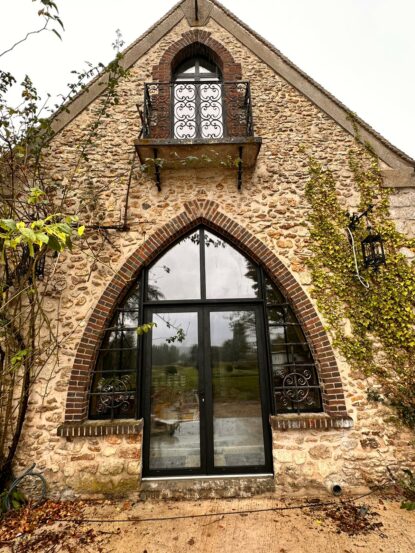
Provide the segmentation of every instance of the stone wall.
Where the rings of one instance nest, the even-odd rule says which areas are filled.
[[[78,496],[124,496],[138,491],[140,487],[142,467],[142,430],[129,434],[105,434],[105,425],[90,423],[89,427],[90,431],[87,436],[78,436],[69,429],[66,433],[67,437],[54,438],[55,445],[45,472],[51,495],[68,499]],[[41,444],[40,449],[44,454],[45,444]]]
[[[365,417],[360,410],[354,420],[353,429],[302,430],[294,429],[280,431],[273,426],[273,452],[276,493],[282,496],[294,496],[331,494],[335,485],[340,485],[343,493],[364,493],[370,488],[380,485],[388,485],[392,483],[388,469],[394,474],[398,474],[400,467],[413,466],[415,462],[414,433],[402,429],[398,430],[394,424],[384,422],[390,413],[386,410],[382,413],[375,404],[369,404],[364,400]]]
[[[351,176],[348,166],[348,151],[354,144],[353,138],[298,91],[288,84],[212,19],[204,29],[227,48],[236,62],[241,64],[243,79],[250,80],[256,136],[264,138],[255,170],[245,172],[242,190],[237,191],[235,171],[215,169],[185,169],[162,172],[162,190],[158,192],[152,177],[141,172],[136,161],[133,168],[128,213],[128,231],[86,232],[88,246],[62,255],[45,306],[62,341],[58,359],[50,359],[31,398],[30,410],[16,464],[17,472],[34,460],[45,470],[51,491],[56,495],[113,493],[117,489],[126,492],[139,486],[141,449],[141,435],[122,436],[72,437],[57,436],[57,428],[64,420],[68,385],[76,352],[91,313],[110,281],[130,255],[156,230],[182,212],[185,201],[202,199],[215,200],[225,214],[259,239],[284,263],[310,297],[311,278],[306,265],[309,240],[307,217],[308,207],[303,191],[309,175],[303,148],[332,169],[338,182],[338,193],[343,209],[356,209],[358,198],[351,185]],[[394,423],[387,408],[366,400],[367,381],[360,375],[352,373],[342,358],[336,353],[345,392],[347,409],[354,422],[354,429],[273,431],[275,469],[277,489],[280,493],[305,492],[329,487],[336,480],[351,490],[385,480],[385,466],[415,466],[414,436]],[[119,86],[120,103],[112,107],[88,152],[88,161],[79,161],[79,145],[88,132],[88,126],[100,110],[101,100],[96,100],[56,136],[50,147],[50,182],[60,187],[70,186],[67,203],[79,213],[82,223],[116,225],[121,223],[134,149],[140,126],[135,104],[142,103],[144,82],[152,80],[152,70],[168,47],[180,39],[191,27],[183,20],[137,63]],[[401,231],[414,233],[414,190],[401,188],[392,195],[393,214]]]

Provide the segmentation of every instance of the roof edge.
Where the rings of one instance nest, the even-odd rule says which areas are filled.
[[[415,160],[392,144],[362,119],[353,113],[353,122],[350,116],[352,112],[340,101],[287,58],[274,46],[242,21],[217,0],[198,0],[201,9],[242,43],[291,85],[304,95],[350,134],[354,136],[354,121],[359,125],[362,141],[369,141],[378,157],[392,168],[400,171],[405,170],[411,173],[411,185],[415,187]],[[128,69],[183,19],[187,17],[186,9],[190,0],[181,0],[143,34],[123,50],[123,68]],[[85,109],[106,89],[107,77],[105,70],[98,75],[81,91],[51,116],[53,131],[58,133]]]
[[[289,83],[297,89],[347,131],[354,136],[354,130],[350,115],[353,114],[353,119],[360,127],[361,136],[363,141],[370,141],[375,153],[386,163],[394,169],[415,168],[415,160],[391,143],[362,119],[356,115],[339,100],[293,63],[268,41],[248,26],[217,0],[200,0],[204,2],[209,1],[214,7],[211,13],[211,17],[227,30]]]
[[[183,19],[184,15],[178,8],[187,0],[180,0],[164,15],[157,21],[144,33],[122,51],[123,58],[121,62],[123,68],[128,69],[165,35]],[[85,89],[81,90],[72,98],[57,110],[51,117],[53,130],[56,135],[93,102],[96,98],[100,96],[107,86],[107,76],[104,69],[86,85]]]

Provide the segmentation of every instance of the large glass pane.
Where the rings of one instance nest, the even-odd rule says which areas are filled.
[[[214,463],[216,467],[232,467],[260,465],[265,464],[262,414],[260,394],[259,369],[256,328],[256,316],[254,310],[240,311],[210,312],[211,332],[211,352],[213,400]]]
[[[205,249],[206,271],[206,295],[208,299],[218,298],[248,298],[257,297],[259,292],[258,277],[256,266],[226,242],[205,230]]]
[[[147,299],[156,301],[161,300],[192,299],[200,299],[201,295],[200,288],[200,257],[199,252],[200,232],[196,231],[179,242],[165,254],[153,265],[149,271],[148,276]]]
[[[150,470],[195,468],[200,467],[200,428],[198,382],[198,320],[197,313],[154,313],[153,320],[157,325],[152,332],[151,402],[150,413],[150,457],[149,462]]]

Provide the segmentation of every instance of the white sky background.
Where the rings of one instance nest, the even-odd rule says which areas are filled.
[[[222,0],[223,4],[247,24],[277,47],[280,51],[394,144],[415,159],[415,141],[413,137],[415,122],[415,0]],[[69,71],[84,68],[84,61],[108,63],[114,55],[111,45],[115,38],[115,30],[120,29],[127,46],[143,33],[175,4],[175,0],[56,0],[66,31],[62,34],[63,42],[50,32],[31,37],[11,53],[0,58],[0,68],[10,71],[21,80],[27,72],[42,93],[49,92],[53,95],[66,90],[66,83],[74,80]],[[39,28],[43,22],[36,16],[39,3],[28,0],[0,0],[2,19],[0,38],[0,53],[30,31]]]

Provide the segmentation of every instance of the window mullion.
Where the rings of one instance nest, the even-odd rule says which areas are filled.
[[[138,336],[137,343],[136,373],[136,418],[140,418],[141,406],[141,400],[142,386],[144,381],[143,374],[143,345],[144,336],[142,334]],[[147,278],[147,270],[143,269],[139,278],[140,278],[140,285],[138,322],[138,326],[144,325],[144,297],[147,292],[146,288]]]
[[[206,280],[205,249],[205,238],[204,229],[199,230],[200,245],[199,243],[200,248],[199,252],[200,264],[200,269],[201,299],[206,301]]]

